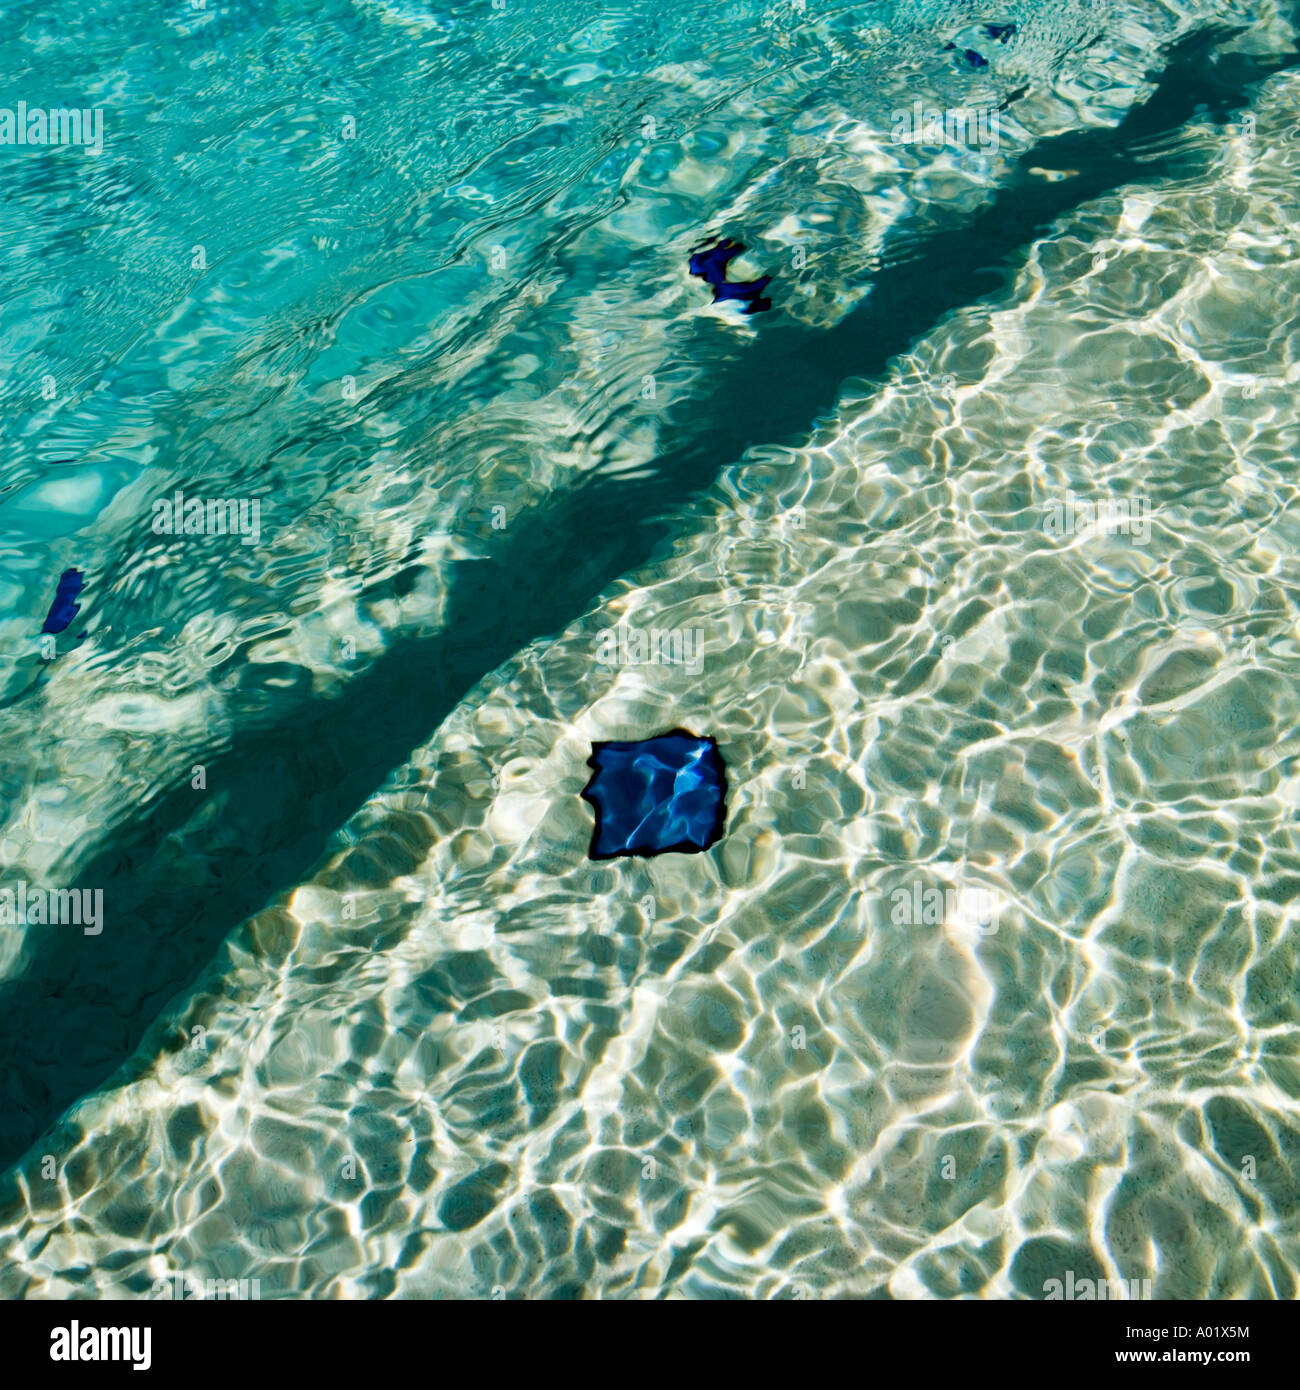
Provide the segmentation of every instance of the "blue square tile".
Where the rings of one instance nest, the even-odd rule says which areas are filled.
[[[726,774],[715,740],[679,729],[641,741],[596,742],[587,764],[597,771],[581,795],[595,807],[595,830],[589,854],[594,860],[630,855],[650,857],[667,852],[701,853],[721,837],[725,821]]]
[[[84,587],[84,575],[80,570],[68,569],[59,578],[55,597],[42,627],[42,632],[57,634],[65,630],[80,610],[80,606],[75,600]]]

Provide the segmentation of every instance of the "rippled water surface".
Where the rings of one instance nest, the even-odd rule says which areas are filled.
[[[0,34],[1,105],[102,111],[103,150],[0,143],[0,1165],[0,1297],[152,1297],[165,1279],[258,1279],[261,1298],[1043,1297],[1051,1279],[1127,1280],[1158,1298],[1296,1298],[1300,1250],[1300,832],[1300,519],[1294,506],[1300,433],[1300,6],[1280,0],[937,0],[423,6],[394,0],[148,6],[89,3],[72,19],[31,2],[7,9]],[[727,779],[725,832],[704,852],[592,859],[591,749],[679,729],[717,740]],[[772,310],[746,316],[687,273],[691,253],[725,236],[745,243],[732,280],[771,275]],[[993,140],[895,138],[918,109],[982,114]],[[235,503],[225,535],[159,527],[177,495]],[[16,913],[64,888],[103,908],[95,927]],[[70,623],[41,633],[65,571],[85,576]],[[660,634],[671,659],[639,660],[637,638]]]

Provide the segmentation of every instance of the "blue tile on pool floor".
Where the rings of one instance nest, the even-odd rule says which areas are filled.
[[[588,763],[596,772],[581,795],[595,807],[595,830],[588,856],[594,859],[633,856],[649,857],[668,852],[696,853],[707,849],[721,837],[725,822],[726,772],[715,740],[677,729],[641,741],[612,741],[595,743]]]

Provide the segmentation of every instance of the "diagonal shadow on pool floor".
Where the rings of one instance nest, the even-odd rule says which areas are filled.
[[[490,558],[463,563],[453,573],[446,627],[437,637],[397,644],[335,699],[305,702],[273,726],[236,732],[229,748],[207,762],[207,794],[191,791],[189,777],[112,830],[78,868],[69,886],[103,889],[108,926],[98,938],[72,937],[75,927],[53,930],[38,944],[24,976],[0,985],[0,1163],[13,1164],[78,1098],[150,1061],[131,1054],[168,1000],[193,982],[232,929],[283,890],[307,878],[340,826],[439,725],[480,679],[537,637],[557,632],[588,608],[606,584],[643,564],[672,536],[675,512],[753,445],[800,441],[833,407],[846,378],[872,378],[949,314],[1000,291],[1053,220],[1121,185],[1146,185],[1204,168],[1206,152],[1176,137],[1190,117],[1224,123],[1243,107],[1257,83],[1300,61],[1300,52],[1266,58],[1219,52],[1230,30],[1195,35],[1168,50],[1152,96],[1114,129],[1072,133],[1045,141],[1021,158],[1005,187],[965,225],[931,236],[910,259],[881,270],[867,299],[833,329],[813,331],[772,318],[739,357],[717,323],[702,325],[695,351],[724,359],[711,376],[708,420],[670,421],[663,435],[681,440],[656,459],[653,475],[627,478],[597,473],[533,511],[513,518]],[[585,554],[580,570],[556,562],[579,545]],[[59,1152],[64,1136],[51,1135],[47,1147]],[[254,859],[246,845],[271,846]]]

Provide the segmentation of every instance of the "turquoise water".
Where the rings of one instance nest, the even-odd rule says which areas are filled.
[[[1292,4],[1189,3],[567,6],[249,5],[5,12],[2,107],[101,111],[102,149],[3,142],[0,514],[0,1076],[0,1295],[157,1297],[157,1280],[257,1279],[261,1297],[1044,1297],[1050,1279],[1121,1279],[1158,1297],[1295,1297],[1297,1260],[1296,591],[1298,8]],[[726,833],[707,853],[591,861],[591,746],[681,728],[715,738],[728,768]],[[769,313],[713,303],[688,258],[721,236],[746,243],[732,279],[772,276]],[[72,888],[85,923],[3,911]],[[61,574],[85,576],[71,622],[42,635]],[[943,117],[944,141],[898,139],[917,104]],[[629,633],[670,635],[668,660],[646,661]]]

